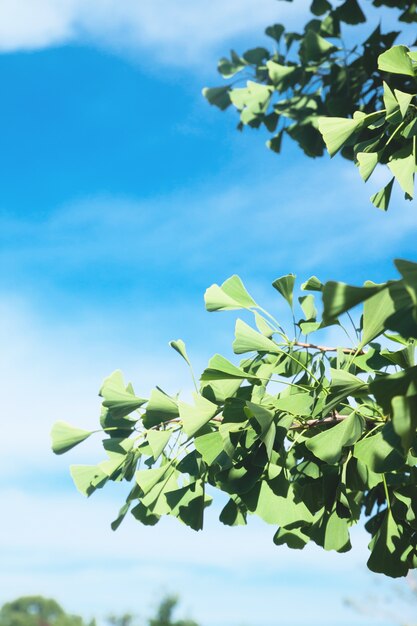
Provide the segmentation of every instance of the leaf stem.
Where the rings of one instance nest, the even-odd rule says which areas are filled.
[[[387,503],[387,507],[390,515],[392,515],[392,513],[390,499],[387,482],[386,481],[386,476],[384,472],[382,475],[382,476],[384,487],[385,495]]]

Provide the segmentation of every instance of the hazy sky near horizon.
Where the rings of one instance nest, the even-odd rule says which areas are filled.
[[[416,258],[417,213],[397,198],[386,216],[367,202],[374,187],[363,185],[355,169],[340,159],[309,160],[287,142],[280,158],[266,150],[261,132],[235,132],[237,120],[231,111],[224,115],[204,102],[201,87],[220,83],[214,61],[233,46],[240,50],[265,42],[261,30],[274,20],[300,24],[307,2],[278,3],[274,0],[257,0],[256,13],[251,0],[0,0],[1,147],[0,242],[1,377],[3,390],[0,490],[5,511],[0,538],[0,603],[19,595],[39,593],[57,598],[71,611],[97,616],[129,610],[145,616],[165,591],[179,593],[185,609],[204,626],[304,626],[307,616],[310,626],[388,626],[392,621],[357,614],[343,602],[348,598],[393,593],[396,587],[370,574],[365,567],[366,534],[359,528],[354,534],[355,548],[350,555],[333,555],[312,548],[300,553],[272,547],[273,529],[253,519],[247,528],[230,530],[215,522],[216,508],[210,513],[206,531],[196,534],[168,520],[149,530],[129,520],[114,534],[107,528],[124,496],[114,489],[86,501],[74,490],[68,475],[68,464],[97,456],[95,442],[63,458],[54,457],[49,450],[49,429],[56,418],[93,427],[99,414],[97,391],[103,377],[120,367],[144,397],[155,384],[187,392],[190,382],[167,341],[182,337],[198,370],[213,352],[227,352],[235,319],[234,314],[208,315],[203,307],[204,288],[238,272],[256,298],[281,316],[285,311],[269,286],[277,276],[294,271],[303,281],[313,273],[324,279],[381,281],[394,276],[393,257]]]

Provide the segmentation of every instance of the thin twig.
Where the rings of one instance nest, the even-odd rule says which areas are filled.
[[[349,417],[349,415],[344,415],[334,411],[332,414],[325,417],[307,420],[303,422],[299,421],[295,421],[289,426],[289,430],[303,430],[322,425],[331,426],[336,425]],[[181,418],[173,418],[173,419],[166,421],[162,424],[150,428],[158,430],[162,425],[177,424],[182,422]],[[209,422],[223,423],[223,414],[217,414],[210,419]],[[373,423],[375,421],[368,418]]]
[[[324,418],[320,418],[308,420],[304,422],[294,422],[290,427],[291,430],[297,430],[309,428],[324,424],[325,425],[335,425],[341,422],[349,417],[348,415],[343,415],[335,412],[330,415]]]
[[[309,349],[313,349],[318,350],[322,352],[336,352],[339,350],[345,354],[354,354],[357,350],[354,348],[341,348],[329,346],[311,344],[311,343],[296,341],[293,345]],[[362,350],[358,350],[357,354],[366,354],[366,352]]]

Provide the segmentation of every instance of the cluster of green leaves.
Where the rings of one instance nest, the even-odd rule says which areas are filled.
[[[265,32],[276,43],[273,51],[259,46],[240,55],[232,50],[230,58],[222,58],[217,68],[224,78],[233,80],[228,85],[204,89],[203,93],[209,102],[224,110],[231,104],[239,111],[240,121],[238,127],[264,127],[272,135],[267,142],[269,148],[279,154],[284,134],[295,140],[309,157],[323,156],[324,144],[319,123],[321,119],[336,118],[340,121],[323,127],[331,138],[326,142],[332,155],[340,149],[343,156],[358,161],[362,177],[366,180],[377,163],[387,163],[408,198],[413,195],[411,146],[416,136],[416,108],[415,53],[410,52],[403,46],[396,46],[388,56],[387,51],[394,43],[400,33],[396,31],[382,33],[380,25],[369,34],[363,43],[353,45],[348,49],[342,33],[342,25],[358,25],[367,20],[358,0],[346,0],[337,6],[326,0],[313,0],[310,8],[313,18],[306,24],[302,33],[287,32],[281,23],[268,27]],[[412,1],[374,0],[374,7],[387,7],[400,10],[399,20],[403,22],[417,22],[416,3]],[[387,208],[392,182],[372,199],[379,208]],[[245,78],[249,78],[244,86],[235,86]],[[387,73],[390,73],[390,87],[385,83]],[[351,118],[343,126],[340,118]]]
[[[413,52],[404,46],[398,45],[379,55],[378,64],[379,70],[389,76],[389,82],[395,84],[394,76],[406,77],[406,92],[391,86],[387,82],[383,82],[383,109],[369,114],[357,110],[352,118],[324,117],[319,120],[318,126],[331,157],[346,146],[353,146],[355,161],[361,176],[365,182],[369,179],[378,164],[386,164],[391,172],[392,178],[385,187],[371,197],[373,204],[379,208],[388,210],[394,180],[397,180],[407,199],[413,199],[417,151],[417,52]]]
[[[243,310],[253,315],[254,326],[238,318],[232,350],[244,358],[237,365],[217,353],[202,373],[191,405],[155,387],[148,400],[136,395],[132,386],[124,384],[120,371],[106,379],[100,391],[102,398],[101,430],[107,459],[96,466],[74,466],[70,469],[77,488],[87,496],[110,481],[134,483],[112,527],[116,529],[129,510],[142,524],[155,525],[163,515],[171,515],[195,530],[202,529],[205,509],[218,489],[230,497],[219,515],[225,525],[245,524],[250,513],[275,526],[274,543],[300,549],[312,541],[327,550],[346,551],[350,549],[349,529],[363,516],[367,518],[366,529],[371,533],[369,569],[392,576],[403,576],[417,565],[417,368],[414,357],[417,334],[417,264],[396,261],[402,279],[381,284],[368,283],[360,287],[310,278],[301,288],[307,293],[294,300],[295,275],[285,275],[272,284],[290,307],[294,317],[294,335],[291,339],[276,319],[258,305],[237,276],[207,290],[205,297],[207,311]],[[354,336],[348,348],[332,348],[313,342],[311,336],[329,326],[344,328],[343,321],[358,304],[364,308],[358,329],[352,321]],[[60,455],[93,434],[58,422],[52,430],[53,450]],[[184,343],[180,340],[170,343],[191,368]],[[322,313],[318,313],[317,293],[321,298]],[[295,318],[298,306],[302,317]]]

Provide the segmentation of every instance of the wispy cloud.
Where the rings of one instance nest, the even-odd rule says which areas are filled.
[[[2,405],[2,436],[0,440],[0,454],[2,467],[7,468],[7,476],[1,472],[0,482],[20,484],[29,478],[33,489],[45,482],[53,484],[62,479],[62,472],[67,473],[68,458],[53,456],[50,447],[50,432],[53,422],[58,419],[96,430],[101,405],[97,395],[102,380],[117,368],[122,368],[140,394],[146,396],[157,383],[173,393],[182,388],[186,391],[191,385],[186,367],[179,367],[175,353],[166,346],[166,340],[156,345],[138,345],[134,337],[134,331],[127,333],[120,318],[113,320],[110,313],[105,321],[96,315],[76,322],[42,319],[32,310],[30,301],[22,297],[14,300],[3,298],[0,304],[0,340],[2,347],[0,362],[0,376],[5,394]],[[72,462],[98,462],[101,445],[97,438],[81,448],[72,456]],[[165,367],[159,366],[162,358]]]
[[[108,197],[89,198],[60,208],[42,220],[28,221],[5,218],[1,220],[3,242],[1,256],[4,265],[31,271],[47,266],[50,277],[57,271],[70,271],[87,275],[94,266],[109,267],[108,281],[120,277],[118,273],[122,267],[124,281],[137,280],[143,270],[149,278],[168,271],[179,278],[198,274],[212,281],[223,279],[225,272],[241,272],[249,278],[272,280],[271,273],[293,271],[305,273],[328,271],[345,273],[354,271],[354,279],[365,272],[373,272],[377,261],[380,269],[391,272],[390,256],[409,251],[417,226],[417,215],[412,204],[401,200],[400,194],[395,195],[390,211],[386,214],[376,210],[369,201],[370,192],[351,165],[340,162],[304,162],[301,176],[299,164],[284,163],[280,170],[247,176],[245,182],[235,178],[224,184],[219,180],[149,200]]]
[[[115,0],[3,0],[0,5],[0,50],[7,51],[42,48],[72,41],[93,41],[102,45],[127,52],[149,51],[155,60],[174,65],[191,65],[200,63],[219,44],[245,34],[257,32],[269,23],[284,20],[291,25],[307,9],[308,3],[304,0],[291,3],[278,3],[273,0],[257,0],[255,8],[253,0],[175,0],[126,0],[122,2]]]
[[[366,588],[371,588],[373,579],[363,565],[367,537],[363,528],[353,531],[355,550],[345,555],[324,552],[312,545],[302,552],[274,547],[272,543],[273,528],[253,518],[247,527],[233,528],[224,527],[216,519],[218,511],[211,511],[204,532],[195,533],[173,520],[163,520],[155,528],[144,528],[129,517],[116,533],[111,532],[108,525],[117,508],[116,497],[106,497],[101,493],[91,502],[67,493],[31,493],[27,490],[0,490],[2,501],[8,503],[8,512],[3,522],[0,546],[2,565],[0,572],[0,602],[23,593],[40,593],[58,598],[70,610],[100,615],[129,610],[145,614],[149,612],[152,601],[165,592],[175,592],[180,594],[186,607],[205,625],[219,626],[245,624],[274,626],[278,623],[300,626],[306,622],[308,606],[308,622],[313,626],[337,626],[347,624],[361,624],[361,616],[343,606],[344,599],[356,597]]]

